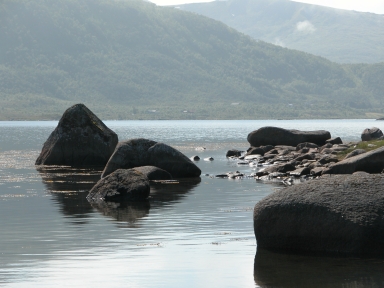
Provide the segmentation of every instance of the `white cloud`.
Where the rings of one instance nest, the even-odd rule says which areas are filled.
[[[307,21],[298,22],[296,25],[296,27],[297,31],[307,33],[311,33],[315,32],[316,29],[314,25],[308,21],[306,20]]]
[[[279,38],[275,38],[274,43],[273,44],[278,46],[285,47],[286,47],[285,43]]]

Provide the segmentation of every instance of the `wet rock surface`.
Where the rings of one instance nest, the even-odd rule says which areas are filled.
[[[112,154],[118,142],[118,136],[111,130],[94,114],[83,104],[76,104],[65,111],[57,126],[44,144],[41,152],[35,163],[37,165],[61,165],[77,167],[82,166],[104,166]]]
[[[102,179],[98,181],[88,194],[87,199],[90,202],[98,202],[102,201],[111,202],[138,201],[141,201],[147,199],[150,193],[150,189],[149,180],[144,174],[135,169],[119,169]]]
[[[254,211],[254,230],[257,241],[258,248],[292,252],[320,252],[351,255],[384,257],[384,192],[382,188],[384,183],[384,174],[371,174],[359,172],[352,175],[323,176],[317,179],[286,188],[273,193],[256,204]]]

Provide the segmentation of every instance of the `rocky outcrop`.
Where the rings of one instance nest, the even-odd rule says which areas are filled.
[[[377,149],[355,156],[348,158],[336,163],[331,165],[323,171],[323,174],[351,174],[357,171],[363,171],[369,173],[381,173],[384,168],[384,147],[382,147]]]
[[[365,173],[357,173],[350,175],[326,176],[276,191],[265,198],[255,205],[254,212],[254,229],[258,248],[303,253],[309,252],[332,253],[339,253],[348,255],[373,256],[384,257],[384,192],[382,188],[384,183],[384,175],[379,174],[373,175]]]
[[[106,177],[102,179],[100,179],[90,191],[87,197],[88,201],[93,202],[105,201],[110,202],[137,201],[143,200],[147,199],[150,193],[150,187],[148,178],[142,173],[137,170],[133,169],[120,169],[115,171]]]
[[[362,141],[367,141],[374,140],[378,139],[383,136],[383,132],[378,128],[377,127],[373,127],[371,128],[367,128],[362,132],[361,137]]]
[[[133,139],[118,143],[118,144],[114,152],[110,158],[102,174],[102,178],[106,176],[118,169],[126,169],[143,166],[154,166],[162,169],[170,173],[174,178],[195,177],[199,177],[202,171],[187,157],[177,150],[165,144],[145,139],[140,138],[138,139]]]
[[[118,136],[111,130],[94,114],[83,104],[76,104],[66,110],[55,129],[44,144],[41,152],[35,163],[37,165],[61,165],[78,167],[81,166],[104,166],[112,154],[118,142]]]
[[[326,140],[326,143],[335,144],[343,144],[343,143],[340,137],[335,137],[337,138],[333,138]]]
[[[275,127],[263,127],[250,133],[249,134],[247,139],[251,146],[257,147],[263,145],[281,145],[296,146],[301,143],[310,142],[321,146],[325,144],[326,140],[331,138],[330,132],[323,130],[313,131],[309,131],[289,130],[281,128]]]

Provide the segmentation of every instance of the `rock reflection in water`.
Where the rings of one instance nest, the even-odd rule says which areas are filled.
[[[46,188],[52,195],[52,199],[60,205],[60,210],[64,215],[76,218],[78,219],[72,223],[80,224],[84,224],[86,221],[79,221],[79,218],[87,218],[89,213],[93,213],[93,208],[86,199],[88,192],[100,178],[101,173],[101,169],[78,169],[69,167],[57,166],[36,166],[36,168],[39,173]]]
[[[254,278],[256,285],[265,288],[277,287],[298,288],[311,287],[332,288],[341,287],[346,288],[369,287],[384,287],[384,260],[378,259],[335,258],[329,257],[304,256],[300,255],[282,254],[258,249],[255,257],[254,266]]]
[[[157,184],[151,181],[150,203],[151,201],[152,208],[157,208],[176,202],[180,200],[186,196],[188,192],[192,191],[201,181],[200,177],[196,178],[189,178],[179,179],[177,184]]]
[[[185,179],[179,180],[177,184],[156,184],[151,181],[151,190],[149,199],[147,201],[135,202],[119,202],[97,201],[90,201],[91,205],[105,216],[113,218],[119,222],[118,226],[121,228],[126,227],[131,228],[140,227],[139,219],[148,216],[150,209],[157,209],[175,202],[181,199],[197,185],[202,181],[199,177],[195,179]]]
[[[121,228],[127,227],[128,228],[135,228],[140,226],[138,220],[148,215],[150,208],[150,204],[148,200],[147,201],[135,202],[104,202],[106,201],[91,202],[92,207],[96,209],[105,216],[110,217],[120,222],[118,226]]]

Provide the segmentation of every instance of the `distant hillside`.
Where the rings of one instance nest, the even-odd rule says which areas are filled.
[[[84,103],[103,119],[246,119],[291,118],[374,117],[383,115],[384,64],[368,65],[340,65],[321,58],[254,40],[214,20],[174,8],[159,7],[142,1],[82,0],[3,0],[0,4],[0,120],[19,119],[58,119],[66,108],[75,103]]]
[[[230,0],[205,3],[181,5],[181,9],[198,13],[220,21],[254,38],[285,47],[302,51],[321,56],[340,63],[373,63],[384,62],[384,15],[358,12],[336,9],[285,0]]]

